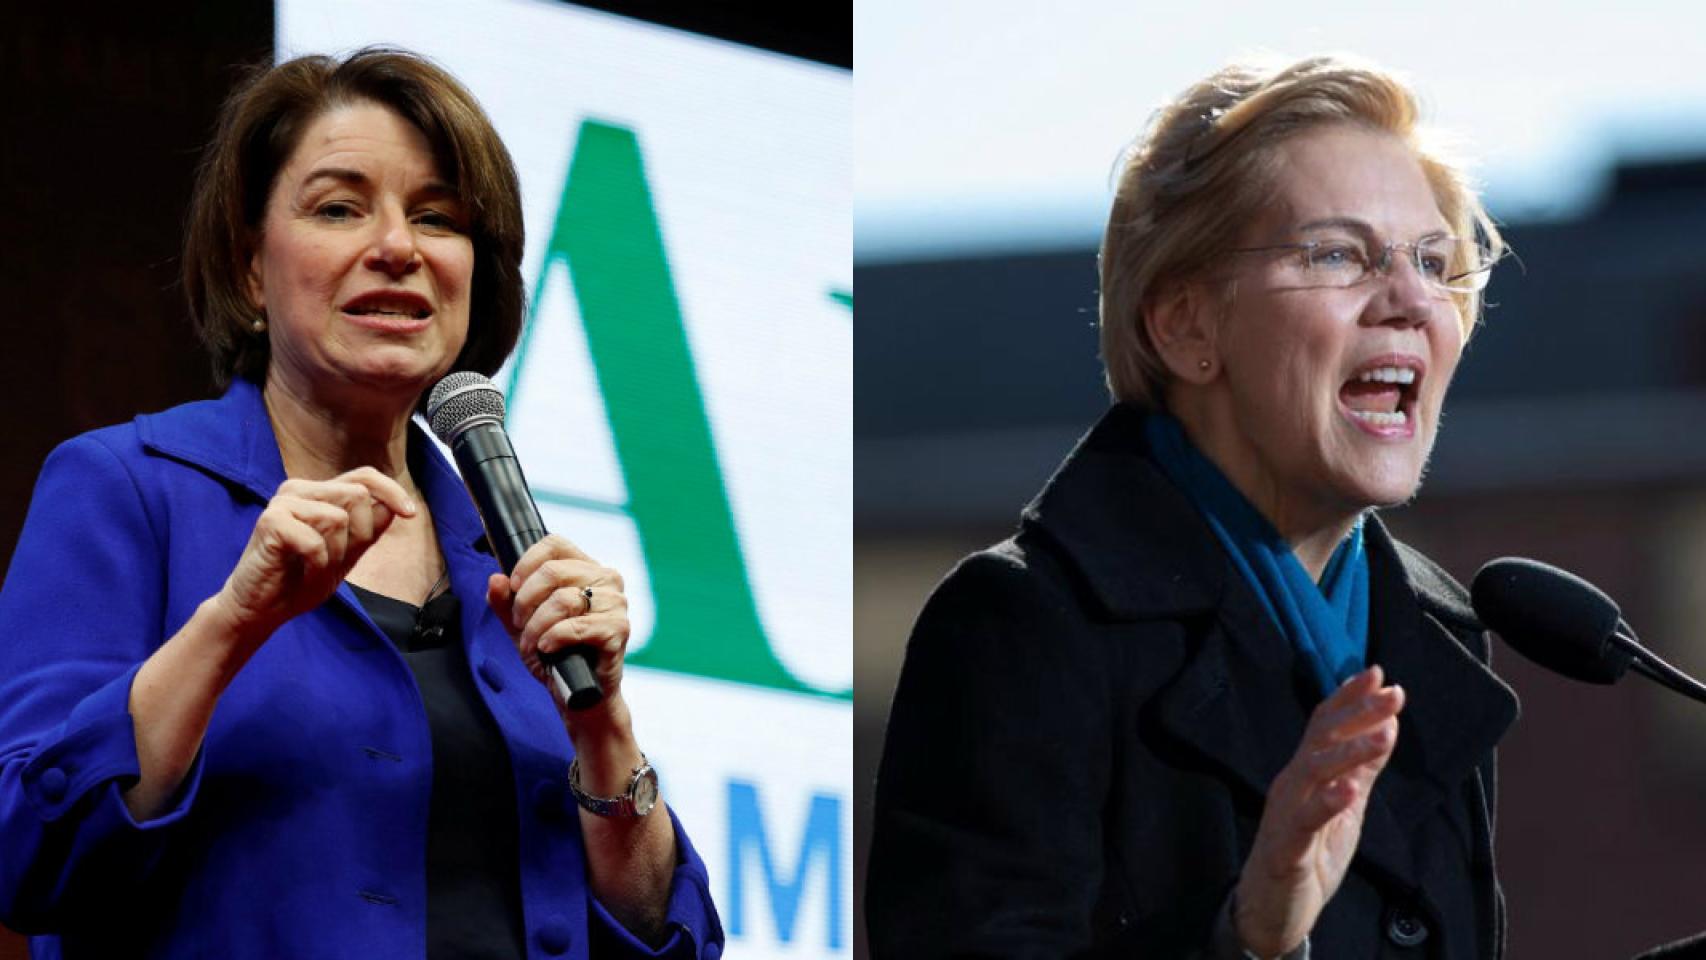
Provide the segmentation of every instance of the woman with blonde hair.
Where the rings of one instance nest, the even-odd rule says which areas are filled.
[[[1461,587],[1426,558],[1391,538],[1374,510],[1414,496],[1437,433],[1442,403],[1503,242],[1465,178],[1418,129],[1415,96],[1386,71],[1330,56],[1273,68],[1235,64],[1204,79],[1162,110],[1123,166],[1100,257],[1103,360],[1115,402],[1024,512],[1017,535],[962,562],[929,599],[910,640],[880,767],[867,899],[872,956],[1375,957],[1489,958],[1503,954],[1504,908],[1493,868],[1494,745],[1517,715],[1515,696],[1487,667],[1487,642]]]

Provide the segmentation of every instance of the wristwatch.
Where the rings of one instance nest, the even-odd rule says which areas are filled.
[[[645,817],[653,810],[659,797],[658,776],[642,751],[640,763],[633,771],[623,794],[615,797],[600,797],[589,794],[582,789],[578,756],[572,760],[569,772],[569,787],[578,804],[585,810],[602,817]]]

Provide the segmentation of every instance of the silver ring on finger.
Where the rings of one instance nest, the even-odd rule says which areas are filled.
[[[582,615],[591,614],[592,610],[593,590],[591,586],[583,586],[580,591],[580,595],[585,602],[585,608]]]

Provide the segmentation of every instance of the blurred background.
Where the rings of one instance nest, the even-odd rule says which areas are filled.
[[[856,885],[861,893],[871,796],[886,713],[911,621],[932,588],[961,555],[1011,534],[1020,509],[1107,403],[1097,356],[1095,258],[1117,156],[1159,104],[1227,61],[1251,53],[1355,52],[1408,75],[1434,124],[1460,134],[1517,255],[1495,273],[1486,321],[1468,347],[1421,499],[1385,514],[1394,530],[1466,582],[1486,560],[1526,554],[1579,572],[1614,596],[1649,647],[1699,676],[1706,670],[1706,72],[1699,69],[1706,10],[1682,4],[1495,4],[1450,0],[1417,5],[1215,3],[1211,5],[858,0],[855,275],[862,297],[855,361]],[[1500,645],[1495,663],[1522,700],[1522,718],[1501,744],[1497,855],[1510,910],[1510,957],[1623,957],[1706,928],[1706,889],[1698,881],[1706,837],[1706,710],[1637,678],[1613,688],[1581,686],[1542,672]]]
[[[658,0],[241,1],[28,9],[10,4],[0,27],[0,231],[0,379],[21,407],[9,418],[0,473],[0,570],[10,557],[43,458],[70,435],[214,393],[207,362],[192,336],[177,281],[181,228],[198,154],[242,65],[384,42],[427,53],[459,77],[484,104],[519,167],[528,240],[523,272],[531,293],[525,355],[496,378],[509,394],[511,431],[548,525],[625,574],[634,625],[625,690],[668,797],[708,866],[732,956],[842,958],[852,953],[851,355],[852,56],[848,5],[699,4]],[[649,273],[621,264],[623,288],[661,283],[674,315],[644,318],[687,346],[666,358],[590,348],[587,326],[631,321],[624,299],[579,295],[570,280],[612,265],[575,260],[553,227],[569,230],[659,229],[666,260]],[[614,434],[635,424],[672,452],[666,462],[637,458]],[[645,203],[575,205],[607,183],[639,180]],[[683,577],[713,583],[720,604],[684,604]],[[24,939],[0,929],[0,960],[25,956]],[[696,517],[672,514],[672,503],[695,503]]]

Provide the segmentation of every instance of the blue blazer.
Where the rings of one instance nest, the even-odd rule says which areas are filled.
[[[139,772],[127,698],[136,669],[224,584],[266,503],[286,475],[259,389],[239,379],[221,399],[193,403],[74,438],[53,451],[44,466],[0,596],[0,922],[35,937],[35,957],[205,957],[424,958],[426,928],[426,843],[432,764],[427,718],[410,668],[345,585],[328,602],[277,630],[233,681],[215,710],[201,751],[171,809],[141,824],[129,817],[120,794]],[[672,937],[654,952],[626,933],[588,892],[578,813],[565,779],[573,748],[546,690],[530,676],[483,596],[496,561],[481,549],[482,525],[457,475],[435,449],[419,483],[432,512],[462,616],[469,668],[508,745],[513,781],[519,820],[523,911],[530,957],[586,958],[594,945],[602,955],[718,958],[723,940],[703,864],[676,822],[679,853],[667,910]],[[431,443],[414,427],[413,443]]]

